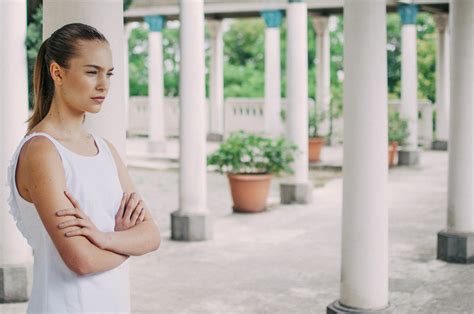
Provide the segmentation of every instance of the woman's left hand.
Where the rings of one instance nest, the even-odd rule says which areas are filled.
[[[77,226],[80,228],[68,232],[64,235],[68,237],[79,236],[83,236],[87,238],[100,249],[106,249],[108,242],[108,238],[105,232],[100,231],[94,224],[90,219],[82,210],[78,202],[65,190],[65,194],[71,202],[75,208],[69,209],[65,209],[55,212],[59,216],[71,216],[75,218],[64,222],[58,225],[58,228],[62,229],[73,226]]]

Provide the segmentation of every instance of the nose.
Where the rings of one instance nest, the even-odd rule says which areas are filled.
[[[98,76],[98,80],[96,86],[96,90],[103,92],[105,92],[107,91],[109,86],[109,82],[107,77],[105,73],[104,75],[100,75]]]

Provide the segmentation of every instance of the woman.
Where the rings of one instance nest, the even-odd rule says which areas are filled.
[[[87,133],[82,126],[86,112],[95,113],[99,112],[109,89],[113,69],[111,49],[106,38],[93,27],[78,23],[66,25],[54,32],[40,47],[34,70],[34,83],[35,101],[33,114],[28,121],[28,133],[22,140],[12,158],[8,173],[10,189],[10,212],[34,252],[33,285],[28,307],[28,313],[101,312],[130,312],[128,257],[140,255],[159,249],[160,233],[145,203],[139,197],[123,162],[114,146],[102,137]]]

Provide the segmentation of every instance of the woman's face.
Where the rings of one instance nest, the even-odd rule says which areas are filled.
[[[100,41],[84,41],[80,40],[77,45],[77,56],[69,60],[69,69],[63,69],[64,74],[61,86],[57,89],[61,98],[66,105],[79,111],[96,113],[100,111],[103,102],[108,92],[110,85],[110,79],[113,74],[112,52],[108,44]]]

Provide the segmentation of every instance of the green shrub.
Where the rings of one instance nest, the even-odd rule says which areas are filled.
[[[221,144],[217,151],[207,157],[207,165],[216,166],[218,172],[223,173],[246,174],[271,174],[278,175],[282,173],[294,173],[290,166],[294,160],[297,150],[297,146],[282,137],[273,139],[240,131],[230,135],[228,139]]]

